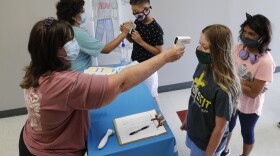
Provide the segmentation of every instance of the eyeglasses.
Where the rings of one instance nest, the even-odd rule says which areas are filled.
[[[49,17],[45,20],[44,25],[44,30],[45,32],[49,30],[53,22],[54,20],[55,22],[55,18],[51,17]]]
[[[149,7],[145,7],[142,11],[138,12],[134,12],[133,10],[133,15],[140,14],[140,13],[144,13],[145,9],[152,9],[152,7],[150,5]]]

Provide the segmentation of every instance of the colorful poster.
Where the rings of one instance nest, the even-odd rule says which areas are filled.
[[[130,21],[134,21],[135,18],[132,14],[131,7],[128,0],[85,0],[85,5],[84,7],[86,11],[87,17],[87,22],[81,26],[83,28],[91,34],[95,38],[106,44],[108,43],[118,36],[120,33],[119,26],[124,22]],[[93,62],[93,66],[119,64],[121,55],[120,54],[120,46],[115,49],[109,54],[100,54],[98,58],[92,58]],[[127,50],[131,52],[131,44],[125,40]]]

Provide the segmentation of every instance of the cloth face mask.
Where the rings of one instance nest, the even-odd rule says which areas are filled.
[[[134,15],[138,21],[142,21],[146,19],[146,18],[149,14],[150,12],[150,10],[148,14],[145,14],[144,12],[146,8],[144,10],[138,13],[134,14]],[[150,8],[151,8],[151,7],[150,6]]]
[[[197,49],[196,50],[196,55],[198,59],[199,62],[203,64],[211,64],[211,58],[210,53],[206,53]]]
[[[260,40],[255,40],[244,36],[242,35],[240,39],[241,39],[242,43],[247,47],[252,48],[256,48],[260,46],[262,42],[262,38],[258,39]]]

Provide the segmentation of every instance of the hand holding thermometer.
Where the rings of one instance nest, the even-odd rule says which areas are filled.
[[[108,140],[109,136],[110,136],[115,133],[115,131],[111,129],[108,129],[107,132],[100,142],[98,146],[98,149],[102,149],[106,144]]]

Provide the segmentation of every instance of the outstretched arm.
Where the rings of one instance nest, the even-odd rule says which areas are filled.
[[[102,53],[107,54],[111,52],[113,50],[120,45],[121,42],[125,39],[129,32],[132,26],[132,23],[130,22],[126,22],[128,23],[123,23],[125,24],[121,25],[121,34],[118,35],[117,38],[116,38],[104,46],[103,51],[102,49]]]
[[[110,75],[109,78],[109,84],[108,93],[105,98],[107,100],[105,100],[103,105],[107,105],[109,103],[120,93],[126,91],[131,88],[137,85],[143,81],[151,75],[156,71],[167,63],[172,62],[177,60],[183,55],[184,51],[184,46],[179,46],[181,47],[175,47],[168,49],[160,54],[148,60],[133,66],[126,68],[119,73],[120,74]]]

